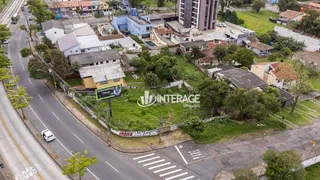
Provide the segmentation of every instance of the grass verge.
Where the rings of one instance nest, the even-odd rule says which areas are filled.
[[[65,80],[70,86],[75,87],[73,86],[78,86],[82,85],[82,79],[80,78],[70,78]]]
[[[257,34],[262,34],[273,30],[276,24],[269,21],[269,17],[274,17],[272,18],[278,17],[279,13],[272,12],[272,11],[263,10],[258,13],[256,13],[253,11],[238,11],[237,13],[238,17],[245,20],[244,26],[249,29],[256,31]]]
[[[310,81],[315,90],[320,91],[320,76],[316,77],[315,77],[311,79],[310,80]]]
[[[306,178],[306,180],[319,180],[320,168],[320,163],[318,163],[316,164],[306,168],[307,173]]]

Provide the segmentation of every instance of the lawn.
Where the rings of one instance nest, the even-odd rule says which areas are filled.
[[[3,8],[4,8],[7,3],[8,5],[9,0],[5,0],[6,4],[3,4],[3,0],[0,0],[0,12],[1,12]]]
[[[304,102],[300,102],[297,106],[298,110],[300,110],[307,114],[312,116],[316,118],[320,118],[320,106],[310,101],[302,101]]]
[[[278,13],[273,12],[265,10],[263,10],[258,13],[256,13],[253,11],[238,11],[237,14],[239,18],[244,19],[245,22],[244,25],[247,28],[256,31],[257,34],[262,34],[273,30],[276,24],[269,21],[269,17],[278,17]]]
[[[276,119],[276,118],[271,117],[266,120],[260,122],[250,123],[240,123],[236,121],[230,120],[223,120],[213,121],[206,124],[205,129],[202,133],[200,133],[195,137],[193,137],[196,142],[199,143],[203,144],[207,144],[219,141],[222,141],[236,137],[243,134],[257,132],[269,129],[280,130],[284,130],[286,127],[283,123]]]
[[[318,163],[316,164],[306,168],[307,173],[306,177],[306,180],[317,180],[319,179],[320,169],[320,163]]]
[[[65,80],[71,87],[78,86],[82,85],[82,79],[80,78],[70,78]]]
[[[315,77],[310,80],[312,85],[313,85],[314,89],[318,91],[320,91],[320,76],[316,77]]]
[[[270,62],[267,57],[262,57],[256,56],[254,59],[254,60],[256,63],[265,62]]]

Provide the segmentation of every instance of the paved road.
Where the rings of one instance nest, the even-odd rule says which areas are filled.
[[[8,4],[0,14],[0,24],[7,24],[5,25],[9,26],[11,22],[11,17],[13,14],[18,12],[20,8],[24,1],[25,0],[11,0]]]
[[[16,180],[33,179],[49,179],[53,180],[60,179],[62,180],[70,178],[61,174],[61,170],[59,166],[55,163],[47,153],[37,141],[26,127],[12,106],[7,96],[2,83],[0,83],[0,95],[1,99],[0,104],[0,151],[1,155],[6,163],[8,168],[10,169]]]

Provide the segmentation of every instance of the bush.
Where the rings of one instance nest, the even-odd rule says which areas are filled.
[[[193,116],[194,117],[190,117],[187,121],[185,121],[182,127],[183,131],[184,131],[193,137],[200,133],[204,131],[205,127],[204,122],[199,119],[199,117]]]
[[[221,17],[222,21],[226,21],[239,25],[244,24],[244,20],[243,19],[239,19],[236,12],[234,11],[227,10],[224,12],[222,12]]]

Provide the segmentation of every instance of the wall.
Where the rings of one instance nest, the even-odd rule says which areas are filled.
[[[64,50],[64,54],[67,58],[69,55],[76,54],[80,54],[81,52],[78,44],[77,46],[75,46],[65,51]]]
[[[128,16],[128,22],[127,27],[128,25],[128,31],[129,29],[130,33],[136,36],[149,35],[151,34],[152,30],[152,24],[149,24],[141,25],[136,22],[130,18]],[[147,32],[147,27],[149,27],[149,29]]]
[[[96,83],[96,85],[97,89],[111,87],[111,86],[122,85],[122,87],[124,83],[123,82],[123,78],[120,78],[120,81],[116,82],[112,81],[114,80],[109,80],[107,84],[101,85],[99,84],[101,83]]]
[[[52,28],[46,31],[45,32],[45,36],[51,40],[53,44],[54,43],[59,39],[59,38],[64,36],[65,35],[64,30],[56,28]]]
[[[96,87],[96,86],[94,82],[92,77],[88,77],[90,78],[84,78],[83,81],[84,85],[86,89],[95,89]]]
[[[112,23],[112,26],[117,30],[119,30],[123,31],[128,29],[127,25],[128,21],[127,20],[127,16],[120,16],[116,17],[114,16],[111,25]]]

